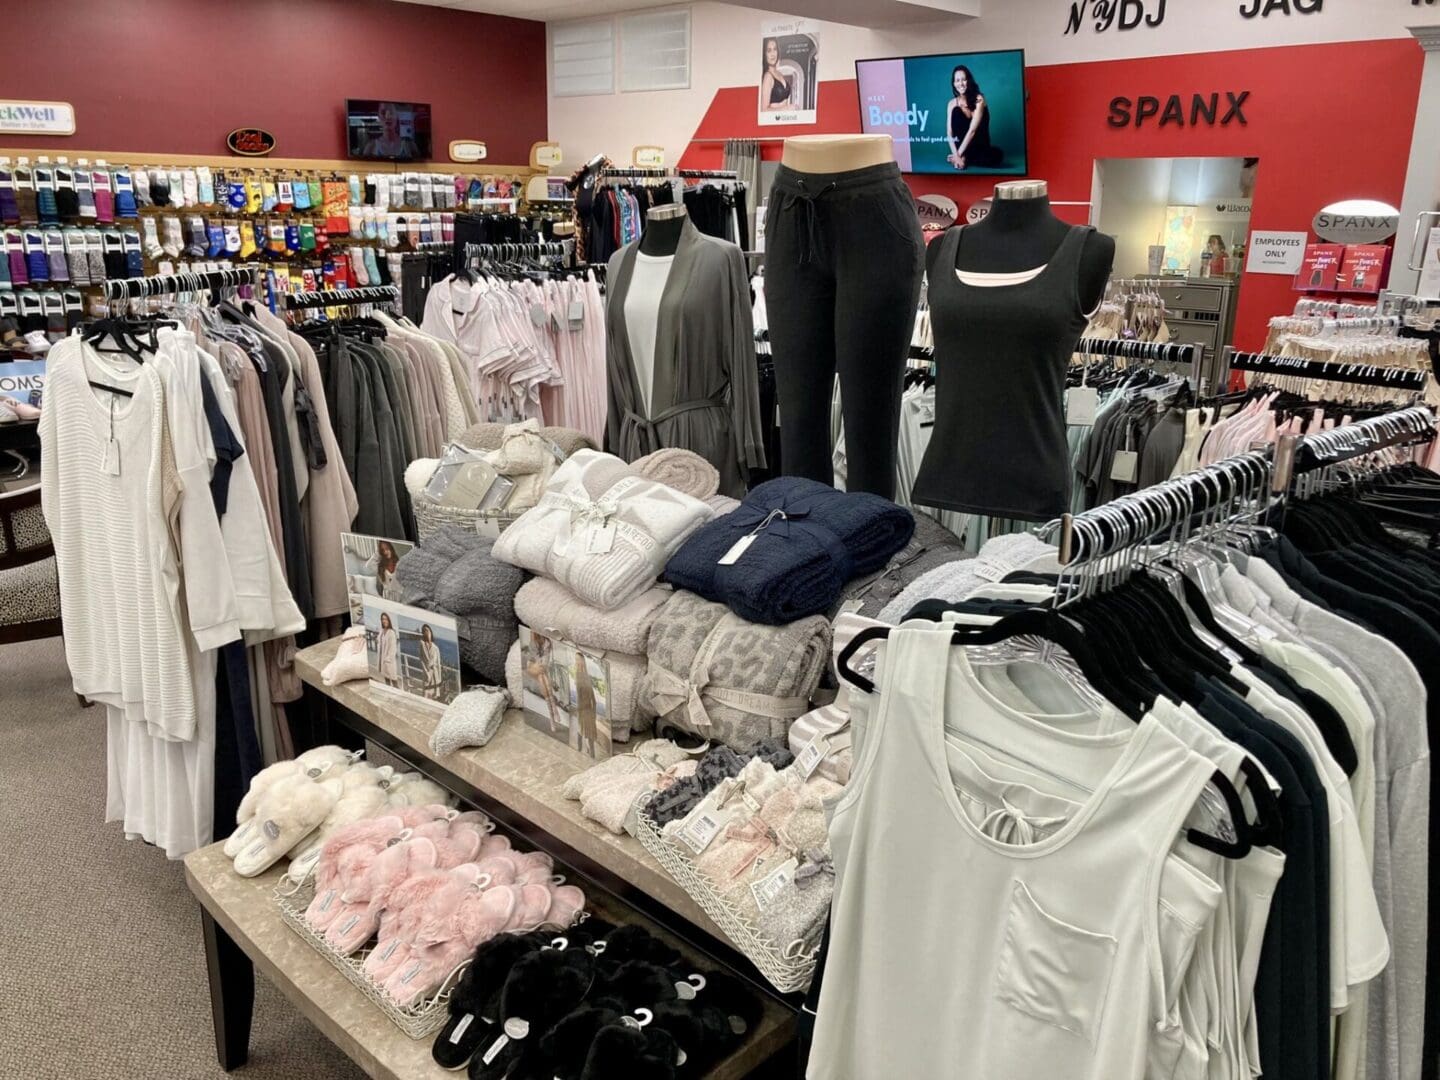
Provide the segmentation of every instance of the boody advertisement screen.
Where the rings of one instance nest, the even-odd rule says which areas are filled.
[[[903,172],[958,175],[1024,175],[1027,171],[1024,71],[1024,50],[1019,50],[856,61],[863,131],[893,136],[895,157]]]

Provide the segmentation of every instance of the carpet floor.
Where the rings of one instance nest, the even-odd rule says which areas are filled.
[[[47,1080],[82,1076],[95,1080],[132,1080],[143,1077],[207,1080],[227,1076],[216,1064],[198,907],[185,885],[182,866],[146,844],[125,839],[118,825],[104,823],[105,772],[103,711],[80,708],[71,688],[59,638],[47,641],[0,646],[0,954],[13,979],[0,997],[0,1076]],[[231,1075],[249,1080],[353,1080],[364,1075],[258,974],[249,1064]]]

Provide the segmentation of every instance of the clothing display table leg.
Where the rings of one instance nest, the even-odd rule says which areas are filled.
[[[254,967],[250,959],[202,905],[201,913],[217,1058],[221,1068],[229,1072],[247,1063],[254,1001]]]

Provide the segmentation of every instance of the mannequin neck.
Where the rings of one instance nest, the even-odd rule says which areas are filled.
[[[1033,230],[1057,220],[1047,195],[1025,199],[993,199],[990,212],[983,223],[986,228],[1009,232]]]
[[[641,253],[656,257],[672,256],[676,253],[687,219],[687,214],[682,213],[673,217],[665,218],[658,218],[653,214],[648,216],[640,241],[639,249]]]

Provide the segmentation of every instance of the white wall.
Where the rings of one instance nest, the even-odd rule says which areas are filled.
[[[1025,48],[1029,64],[1036,65],[1325,42],[1407,37],[1407,25],[1437,22],[1434,10],[1414,7],[1409,0],[1327,0],[1317,14],[1245,19],[1239,14],[1242,0],[1170,0],[1160,27],[1096,33],[1089,22],[1078,34],[1064,34],[1072,0],[984,0],[985,13],[978,19],[883,31],[825,23],[820,34],[820,79],[853,79],[855,59],[969,50]],[[672,163],[688,143],[717,89],[757,83],[760,23],[775,13],[710,2],[692,4],[692,74],[690,90],[549,98],[549,133],[563,147],[567,168],[601,152],[626,161],[634,144],[663,144]],[[1298,86],[1296,93],[1316,92]],[[1153,11],[1158,0],[1146,0]]]

